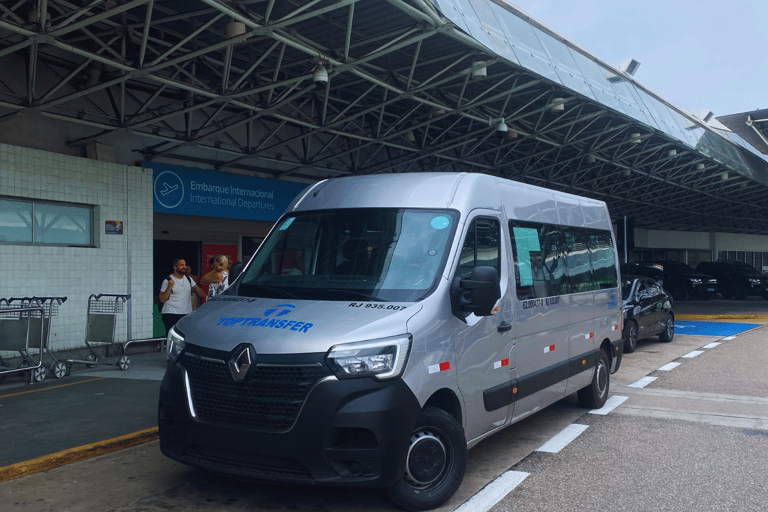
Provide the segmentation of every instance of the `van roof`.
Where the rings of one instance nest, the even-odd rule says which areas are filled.
[[[418,208],[455,209],[463,213],[480,208],[500,211],[504,208],[508,218],[554,224],[610,229],[610,219],[604,202],[479,173],[398,173],[363,176],[354,176],[325,180],[309,188],[293,202],[289,210],[302,211],[323,209],[368,208]]]

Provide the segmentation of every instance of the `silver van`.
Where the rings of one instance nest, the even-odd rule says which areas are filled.
[[[229,289],[180,321],[168,334],[169,360],[159,399],[160,447],[166,456],[189,465],[246,477],[284,482],[387,488],[392,499],[405,510],[423,510],[436,507],[450,498],[462,482],[468,450],[486,437],[571,394],[588,408],[600,408],[608,398],[610,375],[618,369],[622,355],[622,316],[616,252],[608,210],[602,202],[480,174],[421,173],[353,177],[327,180],[307,188],[286,211]]]

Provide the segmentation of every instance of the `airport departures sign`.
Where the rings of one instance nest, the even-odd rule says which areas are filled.
[[[299,183],[258,178],[243,175],[203,170],[153,162],[141,162],[142,167],[153,169],[153,212],[266,221],[276,221],[285,209],[307,185]]]

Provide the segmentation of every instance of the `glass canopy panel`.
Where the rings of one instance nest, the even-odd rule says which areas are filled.
[[[487,49],[495,49],[491,41],[483,27],[469,0],[453,0],[456,4],[462,16],[470,35],[477,41],[484,45]]]
[[[507,39],[511,44],[514,52],[523,67],[555,82],[562,84],[557,74],[541,44],[529,23],[499,6],[491,4],[491,8],[501,23],[501,27]]]
[[[468,34],[470,33],[469,29],[459,8],[456,0],[431,0],[437,7],[439,11],[458,27]]]
[[[630,86],[625,80],[620,78],[610,70],[572,48],[570,51],[597,99],[608,106],[654,128],[658,128],[653,119],[637,97],[633,95]],[[617,82],[611,82],[609,78],[614,80],[621,79]]]
[[[697,122],[684,116],[684,115],[677,111],[668,107],[667,107],[666,111],[673,120],[677,123],[687,142],[691,147],[695,147],[697,143],[697,139],[693,135],[691,130],[698,124]]]
[[[660,130],[681,142],[688,143],[688,141],[681,129],[669,114],[668,107],[655,98],[650,95],[642,89],[637,89],[638,93],[646,106],[656,121]]]
[[[534,27],[533,30],[547,53],[562,83],[574,91],[591,99],[597,99],[588,85],[582,73],[567,46],[562,42],[543,31]]]
[[[509,42],[501,27],[500,23],[496,17],[488,2],[484,0],[469,0],[481,24],[491,43],[493,51],[509,61],[519,65],[520,63],[515,55]]]

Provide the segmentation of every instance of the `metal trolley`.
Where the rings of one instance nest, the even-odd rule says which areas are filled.
[[[22,356],[16,368],[11,368],[0,355],[0,375],[30,371],[30,382],[42,382],[46,377],[49,371],[44,362],[45,353],[52,361],[50,367],[51,373],[58,378],[62,378],[69,373],[69,365],[63,361],[58,360],[51,352],[48,346],[50,331],[50,321],[52,317],[58,315],[58,307],[66,301],[68,297],[31,297],[13,298],[0,298],[0,350],[7,351],[16,351]],[[35,343],[39,338],[39,350]],[[38,356],[36,361],[34,355]]]
[[[111,294],[93,294],[89,296],[86,320],[85,344],[90,351],[85,360],[68,360],[68,363],[82,363],[91,368],[98,364],[116,365],[120,370],[128,370],[130,366],[130,361],[125,351],[128,342],[122,344],[115,341],[115,336],[117,320],[117,315],[123,312],[124,304],[130,299],[131,295]],[[104,361],[100,362],[95,350],[96,345],[104,346]],[[110,345],[117,355],[113,363],[107,360],[110,356]]]

